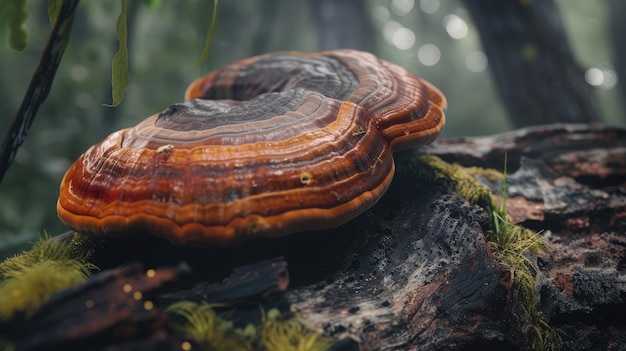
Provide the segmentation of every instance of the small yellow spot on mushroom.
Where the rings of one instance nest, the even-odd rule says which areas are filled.
[[[123,290],[124,292],[129,293],[132,289],[132,285],[128,283],[127,283],[123,285]]]
[[[305,172],[307,171],[300,173],[300,180],[303,185],[311,185],[315,183],[315,180],[313,176],[310,172]]]
[[[262,231],[266,230],[271,227],[270,226],[264,219],[260,218],[255,218],[257,219],[252,220],[248,226],[246,232],[248,235],[253,236]]]
[[[375,172],[378,165],[383,163],[382,156],[382,155],[385,150],[386,149],[383,149],[374,161],[374,162],[370,168],[370,173],[372,176]]]
[[[141,300],[142,296],[142,293],[139,291],[135,291],[133,294],[133,298],[138,301]]]
[[[181,343],[181,349],[185,351],[190,351],[192,348],[191,342],[185,341]]]
[[[340,197],[339,193],[338,193],[334,191],[330,191],[330,194],[334,196],[336,200],[336,201],[340,201]]]
[[[85,307],[89,309],[93,308],[95,306],[95,302],[93,300],[89,299],[90,300],[85,301]]]
[[[158,153],[164,152],[168,152],[172,150],[174,147],[175,146],[171,144],[168,144],[160,146],[157,150]]]
[[[145,301],[143,305],[144,309],[150,311],[148,310],[152,310],[154,307],[154,306],[153,302],[148,300],[149,301]]]
[[[355,137],[360,137],[364,135],[365,133],[366,135],[366,131],[360,128],[359,129],[357,132],[352,133],[352,136]]]
[[[146,276],[149,278],[155,277],[156,273],[154,269],[148,269],[146,272]]]

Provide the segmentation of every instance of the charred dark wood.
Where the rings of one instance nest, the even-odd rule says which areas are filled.
[[[548,163],[556,162],[561,155],[568,154],[574,155],[581,153],[587,155],[591,152],[604,153],[605,149],[619,154],[619,148],[626,143],[625,139],[626,133],[624,128],[597,124],[553,124],[543,126],[529,127],[510,132],[492,136],[451,139],[442,139],[422,148],[423,152],[436,155],[449,162],[455,162],[465,166],[475,166],[503,170],[506,152],[508,162],[507,169],[509,173],[519,169],[521,158],[544,160]],[[622,176],[626,171],[623,163],[603,159],[596,162],[606,162],[611,168],[611,172]],[[570,167],[580,167],[574,160],[569,160]],[[592,167],[588,172],[594,172]]]
[[[282,257],[255,262],[250,264],[235,268],[230,276],[225,279],[220,283],[216,283],[212,284],[206,281],[202,281],[191,289],[164,296],[164,298],[173,301],[179,301],[183,300],[199,302],[204,301],[210,303],[218,303],[231,306],[243,302],[251,302],[255,303],[275,293],[286,290],[289,283],[289,277],[287,269],[287,264]]]
[[[345,268],[328,277],[325,282],[290,289],[286,294],[294,310],[318,330],[337,337],[349,336],[359,341],[364,349],[411,349],[417,347],[425,350],[450,348],[459,344],[468,345],[484,340],[504,340],[507,327],[500,317],[506,305],[507,289],[499,283],[500,271],[490,255],[488,245],[482,233],[489,228],[489,214],[477,206],[470,205],[452,193],[415,184],[405,173],[396,179],[398,187],[392,188],[379,211],[369,212],[367,221],[347,225],[347,231],[360,233],[346,255]]]

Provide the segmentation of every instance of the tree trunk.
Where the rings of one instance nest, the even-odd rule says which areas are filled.
[[[479,31],[481,40],[499,91],[514,125],[518,127],[564,122],[575,123],[587,123],[601,120],[590,85],[585,82],[583,69],[576,63],[565,33],[558,10],[553,0],[531,1],[464,0],[466,7],[470,13]]]
[[[372,52],[375,52],[376,47],[374,38],[375,34],[366,5],[365,1],[361,0],[345,0],[341,1],[327,0],[310,1],[312,15],[316,24],[318,36],[318,50],[322,51],[343,48],[349,48]]]
[[[618,77],[618,86],[620,94],[620,100],[622,108],[622,111],[626,111],[626,43],[624,40],[624,36],[626,33],[626,23],[624,20],[623,16],[626,11],[626,2],[619,0],[608,0],[608,9],[610,17],[611,46],[613,50],[614,63],[616,72]],[[622,114],[624,122],[626,118]]]

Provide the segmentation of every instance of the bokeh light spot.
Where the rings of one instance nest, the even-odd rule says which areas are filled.
[[[598,69],[600,68],[589,68],[585,73],[585,79],[587,83],[593,86],[600,86],[602,83],[604,79],[602,70]]]
[[[415,43],[415,35],[412,30],[407,28],[403,27],[396,30],[394,34],[392,39],[393,43],[398,49],[405,50],[409,49],[413,47]]]
[[[439,48],[435,45],[431,44],[425,44],[419,48],[417,56],[419,61],[426,66],[432,66],[438,63],[441,57],[441,53]]]
[[[618,79],[617,74],[614,69],[610,68],[602,68],[594,67],[589,69],[585,73],[585,79],[587,82],[589,84],[606,90],[611,89],[617,84]]]
[[[383,26],[382,30],[383,32],[383,36],[386,42],[393,44],[393,38],[397,30],[403,27],[401,24],[396,21],[391,20],[391,21],[386,22]]]
[[[420,0],[419,6],[422,11],[426,13],[431,14],[436,13],[440,6],[440,4],[439,0]]]
[[[86,80],[89,76],[89,72],[85,66],[78,64],[74,65],[70,68],[70,75],[72,79],[76,82],[82,82]]]
[[[407,14],[413,9],[414,5],[415,5],[414,0],[392,0],[391,6],[391,10],[397,15],[399,16],[403,16]]]
[[[467,55],[465,63],[467,68],[472,72],[483,72],[487,68],[488,62],[486,55],[481,51],[473,51]]]
[[[454,14],[447,14],[443,19],[443,24],[444,28],[448,34],[454,39],[461,39],[465,38],[468,34],[468,27],[466,23],[463,19],[458,16]]]

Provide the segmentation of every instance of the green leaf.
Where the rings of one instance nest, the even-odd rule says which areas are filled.
[[[48,13],[51,26],[52,28],[55,25],[58,17],[59,12],[61,8],[62,2],[64,0],[48,0]]]
[[[118,106],[122,101],[124,96],[124,92],[130,83],[128,67],[127,33],[127,0],[122,0],[122,9],[117,21],[117,37],[119,41],[119,48],[113,58],[112,65],[112,97],[113,101],[111,105],[106,105],[104,106],[114,107]]]
[[[28,41],[28,33],[24,26],[26,21],[28,17],[27,4],[28,0],[15,0],[13,4],[14,8],[14,12],[9,21],[9,43],[12,48],[18,51],[22,51],[26,48]]]
[[[217,29],[218,0],[213,0],[213,7],[211,16],[211,20],[209,23],[210,27],[209,28],[209,32],[205,41],[203,51],[201,55],[192,65],[198,65],[209,57],[209,50]]]

